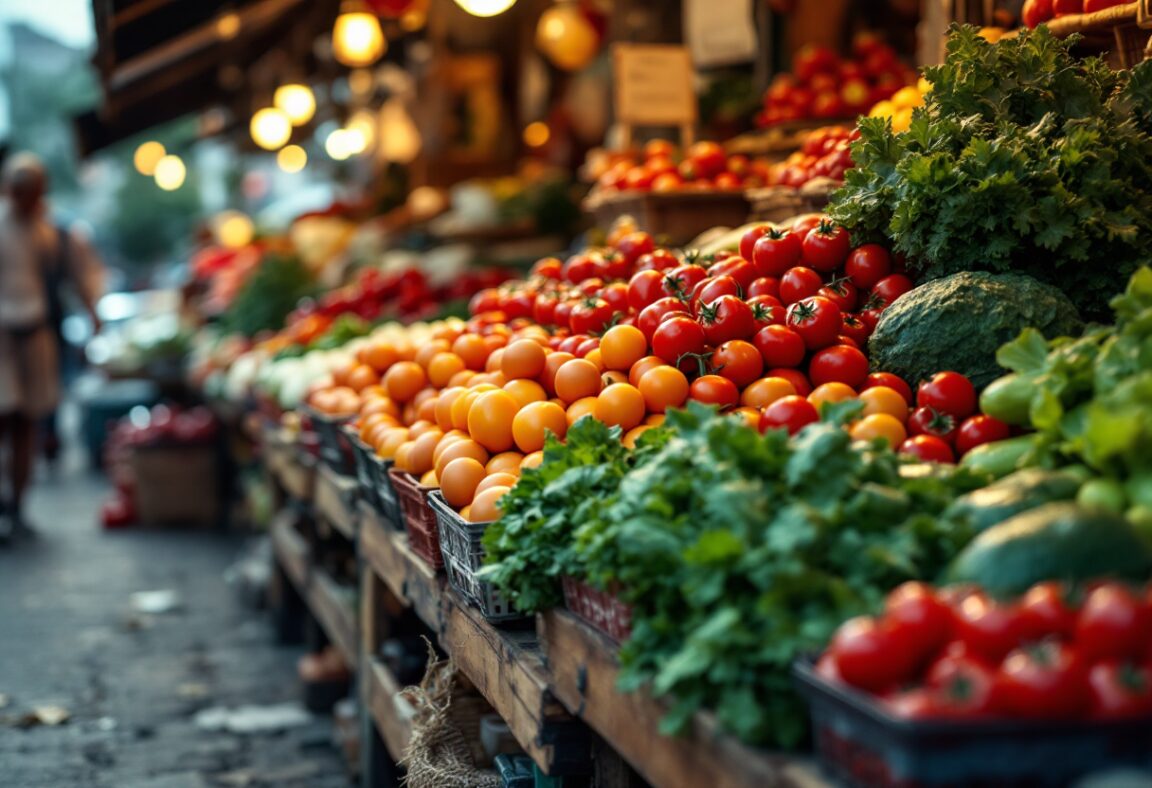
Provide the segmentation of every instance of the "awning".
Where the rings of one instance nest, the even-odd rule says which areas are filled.
[[[330,28],[339,8],[337,0],[92,0],[98,45],[94,60],[104,93],[100,108],[74,119],[82,157],[170,120],[217,105],[242,107],[254,91],[269,87],[253,79],[253,72],[266,71],[270,56],[299,64],[311,57],[311,43],[320,32]]]

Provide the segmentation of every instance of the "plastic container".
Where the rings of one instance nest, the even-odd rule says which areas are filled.
[[[353,446],[341,427],[351,421],[351,416],[334,416],[320,413],[314,409],[305,407],[313,428],[319,439],[319,456],[322,461],[338,473],[345,475],[355,474],[355,462]]]
[[[599,590],[582,581],[565,575],[562,579],[562,587],[565,606],[578,617],[617,643],[627,640],[631,633],[631,606],[623,602],[613,594]]]
[[[381,506],[373,469],[371,465],[371,458],[375,453],[374,449],[367,444],[360,438],[359,432],[350,422],[339,427],[351,445],[353,450],[355,472],[362,498],[377,512],[381,512]]]
[[[803,659],[794,664],[794,677],[800,692],[808,701],[817,755],[825,771],[846,785],[880,788],[918,788],[922,786],[1066,786],[1091,773],[1125,768],[1146,770],[1152,782],[1152,719],[1116,722],[991,720],[986,721],[908,720],[892,717],[871,695],[842,684],[832,684],[815,673],[811,659]]]
[[[438,525],[440,546],[450,585],[479,608],[487,621],[496,622],[522,618],[512,605],[511,601],[492,584],[476,577],[484,562],[483,535],[489,523],[469,523],[448,505],[439,491],[433,491],[428,494],[428,502],[435,513]]]
[[[425,497],[433,488],[421,486],[416,478],[408,473],[391,468],[387,473],[397,494],[410,546],[414,552],[437,570],[445,568],[441,550],[436,516]]]
[[[380,504],[379,512],[390,527],[398,531],[404,531],[403,515],[398,496],[389,474],[394,464],[393,460],[383,458],[373,452],[368,456],[369,466],[376,494]]]
[[[494,765],[500,777],[503,788],[535,788],[534,764],[530,757],[523,755],[515,755],[501,754],[494,758]]]

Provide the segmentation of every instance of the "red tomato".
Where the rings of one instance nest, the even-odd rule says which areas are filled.
[[[802,243],[802,258],[806,265],[818,271],[825,272],[834,271],[844,263],[848,255],[851,243],[848,231],[840,225],[829,222],[822,222],[805,236]]]
[[[831,221],[830,217],[823,214],[809,214],[800,217],[794,220],[791,226],[791,231],[799,236],[799,240],[802,242],[809,232],[816,227],[823,221]]]
[[[985,662],[957,650],[949,649],[932,664],[926,676],[926,683],[932,690],[938,701],[940,717],[969,718],[997,713],[996,682],[995,670]]]
[[[705,329],[691,317],[685,316],[671,316],[656,328],[651,341],[653,354],[670,364],[677,364],[684,354],[696,354],[703,353],[706,345]]]
[[[955,455],[950,444],[937,436],[925,434],[918,434],[904,440],[898,449],[899,453],[915,457],[920,460],[925,461],[950,464],[955,462]]]
[[[532,266],[531,275],[553,280],[558,280],[562,279],[563,273],[563,262],[555,257],[547,257],[539,260]]]
[[[628,304],[634,311],[639,312],[664,295],[662,286],[663,277],[660,272],[653,270],[644,270],[633,275],[628,284]]]
[[[675,144],[668,140],[662,139],[654,139],[646,142],[643,151],[645,158],[649,159],[664,157],[670,158],[676,154],[676,148]]]
[[[604,277],[607,279],[617,280],[628,279],[633,272],[633,264],[626,259],[621,253],[617,252],[606,255],[604,259]]]
[[[918,687],[900,691],[890,696],[885,697],[883,702],[887,710],[892,716],[906,720],[925,720],[939,718],[943,712],[937,694],[925,688]]]
[[[572,310],[569,320],[569,327],[575,333],[582,333],[587,334],[603,332],[608,326],[614,313],[607,301],[599,298],[587,298],[579,302]]]
[[[630,268],[642,255],[652,253],[655,249],[655,243],[653,238],[648,232],[636,231],[627,234],[620,238],[615,245],[617,250]]]
[[[802,249],[802,237],[794,232],[772,228],[754,243],[751,261],[760,276],[779,277],[786,271],[799,263]]]
[[[710,361],[716,373],[730,380],[741,390],[760,377],[763,371],[764,363],[760,353],[754,345],[746,341],[735,339],[723,343],[713,351]]]
[[[691,162],[697,175],[703,178],[713,178],[725,170],[727,162],[727,158],[723,148],[719,144],[709,141],[700,141],[690,146],[686,152],[686,159]]]
[[[819,273],[812,269],[802,266],[797,266],[786,270],[780,280],[779,297],[784,304],[789,305],[816,294],[823,285],[823,281]]]
[[[664,317],[670,314],[677,314],[690,315],[688,305],[682,300],[671,297],[662,297],[651,303],[640,312],[637,319],[637,326],[651,342],[653,335]]]
[[[1088,682],[1092,700],[1092,716],[1099,719],[1111,719],[1152,716],[1152,666],[1135,664],[1129,661],[1106,660],[1092,666],[1089,671]]]
[[[917,389],[916,403],[918,407],[928,407],[953,417],[957,420],[964,419],[976,411],[977,397],[973,384],[964,376],[954,371],[939,372],[930,379],[921,383]]]
[[[628,294],[628,285],[623,282],[618,281],[607,285],[600,289],[598,296],[608,303],[613,313],[626,314],[629,312]]]
[[[707,273],[703,267],[691,264],[683,264],[666,272],[663,282],[664,295],[687,299],[698,284],[707,277]]]
[[[912,402],[912,392],[910,386],[901,378],[893,373],[885,372],[877,372],[868,374],[865,383],[861,387],[860,391],[876,386],[882,386],[890,388],[898,392],[910,406]]]
[[[692,382],[689,388],[689,399],[708,404],[715,404],[722,410],[739,405],[739,391],[734,381],[719,375],[709,374],[701,376]]]
[[[691,294],[690,303],[694,305],[706,305],[723,295],[742,297],[742,288],[735,278],[725,275],[710,276],[696,285]]]
[[[844,265],[845,273],[855,286],[863,291],[870,291],[877,283],[891,272],[891,257],[887,249],[877,244],[866,244],[852,250],[848,255]]]
[[[941,649],[952,635],[953,615],[948,605],[939,600],[932,586],[925,583],[910,581],[904,583],[888,594],[885,603],[883,621],[885,625],[897,629],[907,649],[912,652],[916,661],[929,657]]]
[[[601,289],[605,286],[605,282],[603,278],[599,277],[593,277],[584,280],[576,286],[578,290],[582,295],[592,296],[597,295]]]
[[[845,383],[855,389],[862,385],[868,374],[868,359],[859,349],[845,345],[833,345],[819,350],[812,355],[808,369],[808,377],[815,386],[831,382]]]
[[[1108,658],[1122,659],[1142,655],[1152,632],[1152,611],[1143,600],[1124,585],[1117,583],[1105,583],[1090,591],[1083,602],[1076,625],[1075,640],[1085,658],[1093,661]]]
[[[972,449],[984,444],[1008,438],[1011,433],[1009,425],[997,419],[986,415],[978,414],[964,420],[957,430],[955,441],[956,449],[961,456]]]
[[[849,338],[858,346],[866,344],[871,332],[861,319],[854,314],[848,313],[844,313],[842,316],[841,336]]]
[[[558,347],[559,351],[571,354],[575,356],[577,348],[589,338],[586,334],[575,334],[562,341]]]
[[[771,367],[796,367],[802,362],[806,353],[806,349],[803,338],[794,330],[784,325],[770,325],[759,329],[753,340],[754,345],[760,353],[766,366]]]
[[[800,334],[809,350],[816,350],[836,343],[842,322],[840,309],[832,302],[820,296],[813,296],[792,304],[787,311],[787,325],[795,330]]]
[[[641,256],[636,263],[637,270],[646,270],[667,271],[680,265],[680,260],[669,249],[659,248],[652,252]]]
[[[833,656],[844,680],[855,686],[874,691],[885,690],[907,679],[915,661],[914,657],[899,649],[893,630],[871,616],[861,616],[847,620],[838,628],[831,641],[828,650]],[[793,398],[787,397],[774,404]]]
[[[845,278],[837,278],[820,288],[817,294],[835,302],[840,308],[842,312],[849,312],[856,307],[858,296],[857,288],[851,281]]]
[[[498,310],[501,296],[498,290],[494,288],[486,288],[475,293],[469,303],[469,310],[471,314],[475,315]]]
[[[797,394],[783,397],[768,405],[762,412],[759,428],[762,433],[770,429],[785,428],[790,435],[794,435],[807,425],[819,421],[819,414],[814,405],[807,400],[805,396]]]
[[[715,277],[728,276],[734,279],[739,285],[742,292],[747,290],[759,275],[756,268],[752,264],[737,256],[733,256],[716,263],[708,269],[708,274]]]
[[[579,301],[572,299],[566,299],[558,302],[554,308],[553,315],[554,324],[562,328],[567,329],[570,324],[571,312]]]
[[[603,262],[598,257],[588,254],[579,254],[570,257],[564,265],[564,277],[569,283],[578,284],[588,279],[602,277],[604,270]]]
[[[746,296],[750,298],[760,296],[771,296],[779,302],[780,281],[777,277],[762,276],[753,280],[746,290]]]
[[[956,426],[956,419],[949,414],[941,413],[930,407],[920,407],[914,409],[909,417],[907,426],[910,436],[925,435],[934,436],[944,441],[950,446],[954,445]]]
[[[754,247],[757,241],[771,230],[771,226],[766,224],[754,226],[745,232],[741,237],[739,244],[739,252],[742,258],[748,261],[753,261],[754,255]]]
[[[891,305],[901,296],[913,288],[913,283],[908,277],[902,274],[890,274],[882,279],[873,286],[871,294],[879,298],[885,306]]]
[[[1053,636],[1070,639],[1076,627],[1076,612],[1067,604],[1065,588],[1058,582],[1045,582],[1033,586],[1019,601],[1020,611],[1029,640],[1037,640]]]
[[[666,193],[680,190],[684,186],[684,181],[678,172],[662,172],[654,177],[651,187],[651,191],[659,193]]]
[[[769,368],[765,373],[764,377],[779,377],[788,381],[792,384],[796,394],[803,397],[807,397],[811,393],[814,388],[804,373],[797,369],[782,367]]]
[[[1078,652],[1071,646],[1055,641],[1043,641],[1014,650],[1004,659],[997,676],[999,699],[1005,711],[1016,716],[1046,719],[1071,719],[1083,713],[1089,706],[1090,698],[1086,665]]]
[[[1073,14],[1078,14],[1082,12],[1083,8],[1083,0],[1052,0],[1052,4],[1053,16],[1058,17]]]
[[[756,323],[752,308],[741,299],[733,295],[722,295],[699,309],[699,320],[704,329],[707,341],[714,346],[730,340],[751,338],[756,330]]]
[[[649,190],[654,179],[653,173],[645,167],[641,166],[634,166],[627,171],[624,180],[624,188],[630,190],[641,191],[645,191]]]
[[[574,355],[578,358],[584,358],[593,350],[599,348],[599,339],[595,337],[591,337],[586,339],[577,346]]]
[[[549,326],[554,324],[556,307],[559,302],[556,296],[541,293],[537,295],[535,301],[532,314],[533,320],[538,324],[544,326]]]
[[[1007,653],[1018,646],[1026,632],[1018,606],[1000,603],[979,592],[974,592],[964,597],[954,609],[956,636],[974,652],[989,660],[998,661]]]

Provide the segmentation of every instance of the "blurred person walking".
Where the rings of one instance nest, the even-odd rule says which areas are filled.
[[[103,269],[91,248],[80,236],[53,223],[45,198],[48,185],[46,170],[38,158],[28,153],[15,154],[4,166],[2,178],[5,199],[0,208],[0,467],[7,473],[0,473],[0,541],[13,534],[30,532],[23,505],[36,453],[36,426],[57,408],[60,397],[60,378],[58,324],[61,317],[61,292],[66,285],[72,286],[98,332],[100,325],[95,308],[102,289]]]

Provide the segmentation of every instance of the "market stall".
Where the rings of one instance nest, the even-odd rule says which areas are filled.
[[[1152,325],[1152,67],[1144,60],[1151,20],[1146,3],[1046,2],[962,4],[946,37],[942,62],[919,67],[898,31],[852,30],[883,14],[845,10],[839,45],[786,45],[814,22],[795,3],[725,4],[719,19],[745,18],[749,34],[725,39],[752,90],[737,128],[720,138],[732,114],[701,118],[697,82],[723,83],[699,3],[686,3],[685,30],[630,3],[467,3],[380,3],[307,19],[317,30],[358,21],[406,51],[363,94],[329,111],[349,115],[324,138],[330,157],[344,162],[356,112],[378,109],[379,156],[361,159],[358,197],[298,217],[282,232],[216,238],[197,252],[185,307],[200,321],[188,370],[193,386],[254,446],[245,489],[273,491],[267,526],[275,568],[268,593],[279,637],[305,641],[316,657],[300,675],[317,706],[321,686],[358,701],[360,784],[430,786],[1063,785],[1120,768],[1152,780],[1152,497],[1149,330]],[[609,105],[614,126],[581,127],[571,112],[582,86]],[[384,54],[346,53],[317,69],[343,87]],[[267,145],[253,116],[254,143],[284,153],[297,130]],[[579,81],[595,61],[603,66],[602,93]],[[550,87],[513,80],[523,66]]]

